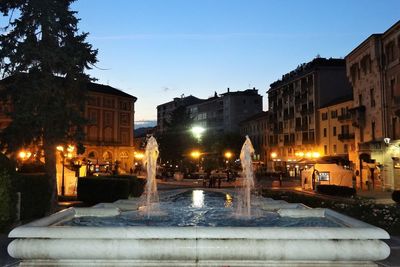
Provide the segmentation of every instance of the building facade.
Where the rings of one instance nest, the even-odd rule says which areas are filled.
[[[86,149],[84,157],[92,162],[115,163],[115,161],[119,161],[119,167],[122,172],[128,172],[133,167],[134,157],[133,159],[134,145],[134,105],[137,98],[112,87],[93,83],[88,84],[89,95],[87,104],[85,107],[85,116],[89,122],[84,129],[86,137],[84,143]]]
[[[167,130],[168,126],[168,122],[170,122],[172,113],[178,108],[180,107],[184,107],[204,101],[200,99],[193,96],[184,97],[183,95],[179,98],[174,98],[173,101],[168,102],[157,106],[157,132],[162,134],[163,133]]]
[[[110,86],[93,83],[87,84],[88,95],[88,99],[84,109],[84,116],[88,121],[84,128],[85,137],[83,141],[85,148],[84,154],[80,155],[76,155],[76,148],[75,144],[67,148],[62,148],[56,152],[58,192],[61,193],[63,184],[65,195],[76,195],[77,177],[78,172],[74,169],[73,165],[79,162],[80,169],[79,174],[81,176],[99,171],[112,171],[117,163],[120,173],[129,172],[134,163],[134,105],[137,98]],[[12,104],[2,104],[0,111],[0,130],[7,127],[12,120],[6,113],[11,110]]]
[[[316,155],[319,149],[320,138],[318,109],[324,106],[333,100],[339,97],[351,94],[351,88],[346,76],[345,60],[341,59],[333,59],[317,58],[308,63],[300,65],[297,69],[287,74],[283,75],[282,79],[271,84],[268,91],[269,113],[269,147],[268,156],[274,156],[268,160],[275,161],[274,170],[278,169],[282,171],[288,170],[293,173],[299,173],[295,168],[299,166],[294,163],[302,158],[306,155]]]
[[[240,134],[243,136],[249,136],[255,150],[255,160],[266,164],[267,155],[268,139],[268,131],[267,133],[268,125],[268,112],[262,112],[255,115],[245,120],[240,123]]]
[[[357,158],[356,156],[354,127],[352,123],[351,115],[350,111],[353,107],[353,96],[351,95],[337,99],[318,110],[319,122],[319,134],[320,138],[319,143],[319,152],[322,157],[329,158],[341,158],[345,161],[356,162]]]
[[[346,56],[347,72],[348,77],[353,87],[354,101],[354,106],[352,110],[353,123],[355,127],[355,139],[358,158],[355,166],[360,172],[360,180],[363,187],[370,185],[384,189],[394,189],[400,187],[400,152],[399,141],[400,127],[399,123],[400,91],[400,22],[398,22],[382,34],[373,34]]]
[[[191,105],[187,107],[189,113],[194,125],[205,127],[207,132],[212,134],[215,133],[239,133],[240,130],[239,125],[240,122],[258,113],[262,112],[262,96],[258,94],[258,90],[254,88],[241,91],[231,92],[229,88],[228,88],[226,93],[218,95],[215,92],[214,96],[197,104]]]

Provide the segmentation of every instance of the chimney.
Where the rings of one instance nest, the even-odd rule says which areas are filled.
[[[228,86],[227,90],[228,94],[230,92],[230,88]]]

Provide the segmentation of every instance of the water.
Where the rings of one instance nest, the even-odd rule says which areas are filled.
[[[152,136],[148,139],[145,151],[144,164],[146,165],[147,173],[147,180],[144,193],[142,196],[142,200],[143,204],[141,210],[145,214],[147,218],[155,214],[160,214],[159,202],[159,198],[157,188],[156,173],[157,165],[157,161],[159,153],[158,146],[156,139]]]
[[[255,151],[249,137],[246,135],[246,139],[242,147],[240,155],[240,159],[242,168],[242,172],[243,182],[240,195],[240,198],[238,202],[237,215],[251,218],[251,191],[254,187],[254,175],[252,161],[252,156]]]
[[[236,197],[225,193],[199,190],[190,190],[180,194],[175,195],[160,202],[160,208],[163,212],[163,214],[148,216],[139,211],[130,212],[126,212],[118,216],[110,217],[79,217],[63,223],[62,225],[75,226],[87,226],[104,227],[111,226],[115,227],[134,226],[158,226],[162,227],[175,226],[189,227],[190,226],[227,227],[304,227],[340,227],[342,226],[326,218],[296,218],[282,217],[277,213],[262,210],[253,205],[252,212],[259,215],[250,217],[236,216],[234,204],[237,199]]]

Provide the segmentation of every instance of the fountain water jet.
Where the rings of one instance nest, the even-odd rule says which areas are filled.
[[[252,156],[254,153],[254,148],[249,137],[246,134],[246,139],[243,145],[241,150],[240,157],[242,169],[242,177],[243,179],[241,192],[239,195],[238,208],[237,212],[239,216],[251,217],[251,191],[254,187],[254,176],[252,162]]]
[[[147,180],[144,193],[142,197],[144,205],[141,210],[144,211],[146,216],[149,217],[153,214],[159,212],[159,198],[157,189],[156,172],[158,155],[159,155],[158,145],[156,139],[152,136],[148,139],[145,151],[144,162],[146,166],[147,174]]]

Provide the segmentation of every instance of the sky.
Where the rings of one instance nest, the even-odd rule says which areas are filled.
[[[338,0],[332,1],[310,0],[130,0],[77,0],[72,6],[80,19],[79,30],[90,33],[88,40],[99,52],[97,66],[88,72],[101,83],[113,86],[137,97],[135,108],[135,121],[157,119],[156,106],[169,101],[176,97],[192,95],[201,98],[211,97],[215,91],[222,94],[229,88],[233,91],[256,87],[264,99],[264,110],[267,110],[267,91],[270,84],[302,63],[310,61],[317,55],[324,57],[344,57],[361,42],[373,33],[383,32],[400,19],[400,0]]]

